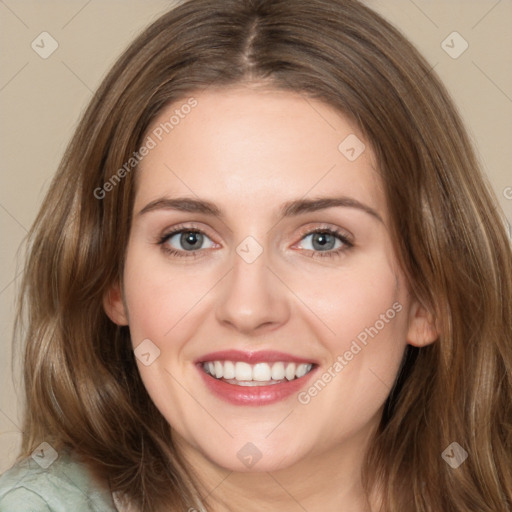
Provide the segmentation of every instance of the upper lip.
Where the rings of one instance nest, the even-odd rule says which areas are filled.
[[[197,359],[194,363],[202,363],[210,361],[222,361],[245,362],[251,364],[262,362],[280,362],[310,363],[317,364],[314,360],[296,356],[287,353],[276,351],[244,351],[231,349],[231,350],[216,351],[205,355]]]

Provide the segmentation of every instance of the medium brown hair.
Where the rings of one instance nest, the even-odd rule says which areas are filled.
[[[139,376],[127,328],[114,325],[103,311],[102,300],[112,283],[121,282],[135,190],[135,171],[129,172],[100,200],[94,192],[110,180],[140,146],[153,120],[164,107],[205,88],[259,83],[324,101],[357,123],[376,156],[390,214],[390,229],[398,258],[413,293],[435,317],[441,335],[435,343],[420,349],[408,346],[397,382],[387,401],[379,430],[369,449],[363,477],[367,491],[380,487],[383,511],[512,511],[512,255],[503,220],[460,118],[444,86],[422,56],[395,28],[360,2],[353,0],[188,0],[158,19],[136,39],[112,68],[91,101],[67,149],[28,238],[28,253],[17,320],[20,333],[24,317],[24,379],[26,398],[21,456],[26,456],[42,441],[69,447],[143,511],[200,508],[193,475],[173,448],[168,423],[152,402]],[[440,454],[455,440],[470,454],[457,470],[445,463]]]

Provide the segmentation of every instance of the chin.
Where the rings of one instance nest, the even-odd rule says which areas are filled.
[[[248,473],[273,472],[286,469],[294,465],[299,462],[304,454],[300,454],[293,446],[284,446],[282,443],[278,444],[261,441],[263,442],[236,441],[228,445],[220,446],[215,450],[212,450],[212,446],[207,446],[205,450],[198,446],[198,450],[212,463],[226,470],[242,473]]]

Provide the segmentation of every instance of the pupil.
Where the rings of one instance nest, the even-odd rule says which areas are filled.
[[[180,242],[185,249],[194,249],[202,245],[202,233],[193,232],[182,233]]]
[[[334,248],[334,243],[335,241],[333,236],[329,234],[325,233],[315,233],[313,236],[313,247],[316,249],[326,250]]]

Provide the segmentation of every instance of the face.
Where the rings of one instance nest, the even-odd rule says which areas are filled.
[[[409,296],[408,287],[397,264],[388,230],[388,212],[373,152],[355,124],[325,104],[294,93],[240,87],[199,92],[165,109],[148,132],[150,149],[137,170],[137,187],[121,297],[114,286],[104,306],[114,322],[129,325],[140,373],[150,396],[183,446],[216,465],[235,471],[274,471],[345,450],[359,449],[379,422],[383,405],[393,384],[407,343],[427,343],[421,309]]]

